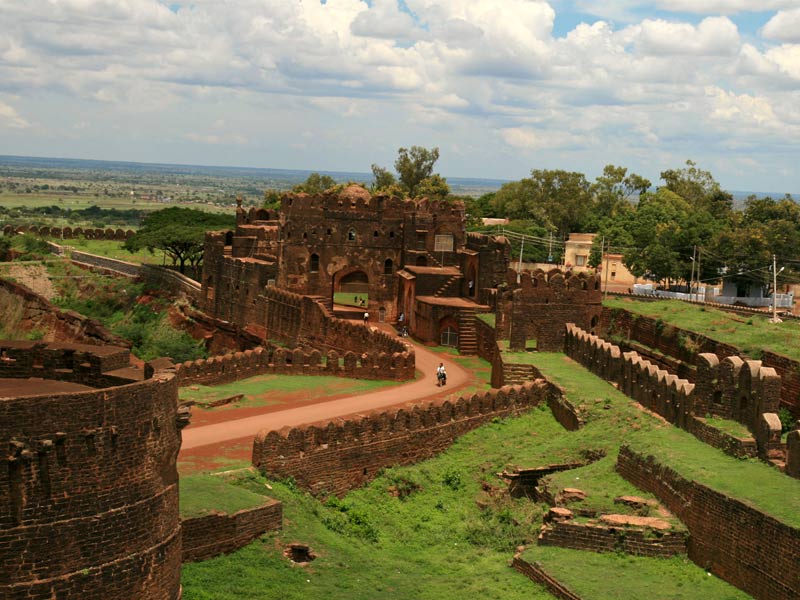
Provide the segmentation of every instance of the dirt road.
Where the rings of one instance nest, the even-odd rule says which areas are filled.
[[[419,380],[374,392],[293,408],[197,427],[188,426],[183,432],[182,455],[193,449],[245,439],[252,439],[261,429],[276,430],[284,427],[323,422],[343,416],[369,412],[378,409],[435,399],[449,395],[474,383],[473,375],[443,355],[436,354],[418,344],[412,344],[416,355],[416,367],[424,375]],[[448,374],[447,386],[439,388],[436,384],[436,368],[441,361],[445,364]]]

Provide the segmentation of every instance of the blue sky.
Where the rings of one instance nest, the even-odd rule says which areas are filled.
[[[800,193],[800,0],[616,0],[369,0],[261,0],[165,2],[154,0],[0,0],[0,154],[10,154],[368,172],[371,163],[391,166],[398,148],[414,144],[441,148],[438,168],[443,175],[519,179],[536,167],[580,170],[593,179],[607,163],[622,165],[657,182],[659,172],[693,159],[729,189]]]

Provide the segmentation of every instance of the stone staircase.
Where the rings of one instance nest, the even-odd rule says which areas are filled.
[[[520,385],[532,380],[536,379],[538,375],[537,371],[533,365],[509,363],[503,363],[503,385]]]
[[[454,275],[447,279],[447,281],[443,284],[440,287],[434,294],[435,297],[438,297],[458,295],[456,290],[451,289],[455,284],[459,283],[462,278],[462,274],[457,274],[459,275]]]
[[[462,308],[459,312],[459,353],[462,355],[477,355],[478,351],[477,338],[475,326],[476,312],[471,308]]]

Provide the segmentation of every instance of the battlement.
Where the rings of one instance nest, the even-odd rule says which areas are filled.
[[[780,394],[780,378],[772,368],[762,366],[760,361],[745,361],[738,357],[727,357],[721,361],[713,354],[699,355],[697,376],[694,384],[678,377],[644,359],[635,352],[622,352],[621,348],[568,323],[565,344],[565,353],[602,378],[618,384],[620,391],[679,427],[683,428],[708,442],[707,425],[697,420],[709,415],[736,420],[746,426],[755,439],[759,454],[763,459],[783,457],[784,450],[780,440],[781,432],[780,421],[776,413]]]
[[[412,464],[433,456],[449,447],[456,438],[491,420],[519,414],[546,400],[547,386],[542,380],[518,386],[509,386],[460,398],[456,401],[381,412],[351,419],[334,421],[323,426],[307,426],[260,432],[253,443],[253,465],[263,472],[281,477],[292,476],[303,487],[316,494],[329,493],[341,495],[373,478],[380,469],[399,464]]]
[[[332,211],[340,211],[352,215],[356,213],[370,213],[371,218],[375,218],[375,214],[380,213],[402,217],[407,201],[396,197],[381,194],[373,196],[369,191],[358,185],[351,185],[340,191],[331,191],[318,194],[295,193],[291,192],[283,195],[281,199],[281,212],[287,216],[298,215],[319,216]]]
[[[405,380],[414,369],[414,355],[407,352],[389,355],[383,352],[369,352],[358,355],[353,352],[346,352],[342,355],[332,349],[324,354],[318,350],[288,349],[277,347],[258,347],[254,349],[181,363],[175,366],[175,372],[181,387],[191,384],[217,385],[263,374],[305,375],[332,376],[376,380]]]
[[[24,342],[1,342],[3,377],[46,377],[42,383],[20,378],[23,394],[0,399],[0,445],[9,450],[0,457],[0,598],[49,599],[55,597],[78,597],[94,599],[164,598],[173,600],[179,597],[180,545],[176,459],[180,445],[176,376],[161,372],[141,381],[112,375],[109,370],[128,358],[127,349]],[[48,384],[51,377],[64,385],[63,390]]]
[[[567,301],[567,297],[574,292],[587,292],[585,301],[601,302],[601,278],[599,274],[588,272],[564,271],[557,269],[546,271],[539,269],[532,271],[524,271],[518,274],[515,270],[509,269],[507,273],[507,280],[510,288],[517,288],[526,297],[553,297]]]
[[[3,227],[4,235],[22,234],[28,233],[42,237],[51,237],[65,239],[73,239],[77,238],[115,240],[123,241],[133,236],[135,231],[128,229],[129,230],[106,228],[102,228],[62,227],[64,228],[45,226],[7,225]]]

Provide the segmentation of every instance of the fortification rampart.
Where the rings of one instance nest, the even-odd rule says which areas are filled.
[[[292,293],[273,287],[265,289],[264,295],[266,306],[266,337],[278,340],[293,346],[305,346],[336,351],[341,354],[353,353],[357,357],[362,356],[365,349],[370,349],[373,355],[387,355],[389,364],[395,365],[393,378],[400,380],[414,379],[414,353],[400,339],[381,331],[371,329],[362,325],[333,317],[321,299]]]
[[[17,344],[2,344],[15,354],[0,361],[7,370],[1,377],[18,377],[52,375],[69,380],[70,371],[100,383],[104,375],[122,386],[96,388],[65,387],[52,393],[36,394],[35,384],[20,379],[22,395],[0,400],[0,444],[8,450],[0,458],[0,598],[12,600],[65,598],[112,599],[178,599],[181,552],[176,461],[180,443],[177,415],[177,381],[172,374],[160,373],[142,382],[102,372],[116,366],[117,353],[92,357],[87,351],[68,348],[34,346],[29,353],[34,358],[26,363],[23,349]],[[38,359],[46,363],[39,370]]]
[[[800,597],[800,571],[797,567],[800,556],[800,529],[788,525],[734,498],[687,479],[654,458],[635,451],[628,447],[622,447],[618,456],[617,471],[635,486],[652,493],[689,528],[689,557],[697,564],[760,600],[792,600]]]
[[[380,469],[396,465],[412,464],[431,457],[448,448],[456,438],[495,418],[520,414],[545,400],[547,388],[544,382],[539,381],[459,398],[455,403],[447,401],[440,405],[429,405],[372,414],[361,418],[330,423],[326,427],[309,426],[259,433],[253,445],[253,465],[263,473],[281,477],[293,476],[301,486],[315,494],[329,493],[342,495],[372,479]]]
[[[3,325],[9,329],[22,328],[27,331],[35,329],[45,332],[45,340],[98,344],[109,344],[128,347],[128,342],[105,329],[99,321],[87,318],[75,312],[61,309],[23,285],[0,277],[0,304],[3,314]]]
[[[359,379],[380,380],[406,380],[409,371],[414,371],[414,356],[406,353],[396,353],[390,357],[387,353],[369,352],[358,355],[349,351],[341,355],[333,349],[324,354],[318,350],[288,349],[277,347],[258,347],[254,349],[178,364],[175,368],[180,387],[192,384],[217,385],[265,374],[336,376]]]
[[[556,268],[546,273],[540,270],[520,273],[508,269],[506,283],[511,291],[505,293],[499,301],[500,314],[499,329],[501,337],[509,338],[511,350],[524,350],[528,340],[535,340],[537,349],[541,351],[560,351],[564,347],[565,323],[575,323],[588,330],[593,330],[599,322],[602,309],[599,275],[591,273],[562,272]]]
[[[106,228],[100,228],[64,227],[64,228],[45,226],[28,226],[22,225],[18,226],[10,225],[3,226],[3,235],[23,234],[28,233],[42,237],[49,237],[61,239],[75,239],[79,238],[124,241],[134,235],[135,231],[128,229],[129,230]]]
[[[629,528],[600,523],[580,523],[569,521],[554,521],[543,526],[539,533],[538,544],[596,552],[618,552],[640,556],[666,558],[687,553],[687,542],[688,534],[684,531],[670,531],[662,532],[656,529],[636,528]]]
[[[710,338],[698,333],[668,325],[662,321],[625,310],[603,308],[600,329],[603,335],[611,337],[621,337],[641,344],[680,361],[684,367],[676,373],[680,376],[690,380],[694,380],[697,356],[704,353],[711,353],[721,357],[744,355],[739,348]],[[800,418],[800,362],[767,350],[763,350],[760,357],[763,367],[773,367],[780,378],[780,404],[792,411],[795,416]]]
[[[677,426],[694,433],[696,428],[700,429],[698,437],[708,442],[716,439],[706,433],[707,423],[695,424],[696,418],[711,415],[737,420],[748,428],[756,440],[759,454],[763,458],[776,458],[784,454],[780,440],[781,425],[776,414],[780,381],[773,368],[764,367],[760,361],[744,361],[737,357],[729,357],[720,362],[716,355],[708,354],[700,355],[696,382],[693,384],[657,367],[634,352],[623,353],[620,348],[584,331],[572,324],[568,324],[565,347],[566,353],[598,376],[617,384],[624,393]],[[721,449],[737,446],[726,442]]]
[[[245,546],[266,532],[280,530],[282,526],[282,504],[275,500],[269,500],[263,505],[250,509],[241,510],[231,515],[224,513],[218,513],[181,520],[182,548],[182,562],[190,562],[207,560],[216,556],[232,552]]]

